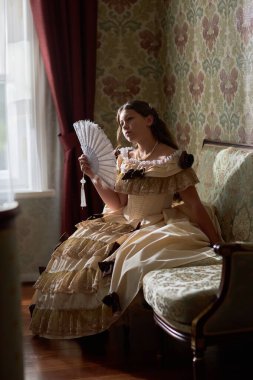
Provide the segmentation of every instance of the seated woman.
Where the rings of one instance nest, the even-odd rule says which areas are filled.
[[[31,329],[34,334],[48,338],[75,338],[99,333],[109,328],[124,312],[141,289],[143,276],[150,270],[161,268],[167,268],[208,262],[215,263],[219,260],[210,246],[221,240],[218,230],[200,200],[195,185],[198,181],[189,161],[190,156],[184,154],[178,149],[164,123],[159,117],[155,109],[145,102],[136,100],[128,102],[119,108],[117,115],[119,142],[122,135],[131,143],[132,147],[120,149],[117,159],[117,178],[114,190],[109,189],[91,170],[87,158],[83,154],[79,159],[82,172],[90,177],[97,191],[106,205],[103,216],[99,218],[80,222],[75,232],[54,251],[46,269],[38,279],[35,285],[36,291],[34,297],[35,307],[32,314]],[[179,195],[183,203],[178,207],[172,207],[175,194]]]

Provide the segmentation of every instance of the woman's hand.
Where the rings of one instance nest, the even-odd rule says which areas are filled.
[[[80,168],[83,173],[84,174],[91,178],[91,179],[94,178],[95,175],[91,169],[90,166],[87,156],[86,157],[83,153],[78,159],[80,164]]]
[[[122,194],[118,193],[106,186],[92,170],[91,170],[89,162],[87,157],[83,154],[78,158],[80,165],[81,171],[90,178],[98,193],[103,201],[110,209],[114,211],[118,210],[126,205],[128,199],[127,194]]]

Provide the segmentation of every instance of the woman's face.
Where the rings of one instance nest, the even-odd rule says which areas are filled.
[[[137,143],[143,140],[147,135],[147,134],[151,133],[150,127],[153,122],[153,116],[149,115],[145,117],[135,111],[130,109],[125,109],[120,114],[119,121],[122,132],[126,140],[132,143]]]

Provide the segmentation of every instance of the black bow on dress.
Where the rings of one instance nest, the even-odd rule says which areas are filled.
[[[126,180],[130,179],[141,178],[143,177],[145,173],[145,169],[131,169],[129,170],[123,175],[122,180]]]

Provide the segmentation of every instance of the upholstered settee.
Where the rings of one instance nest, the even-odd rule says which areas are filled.
[[[195,266],[155,270],[146,274],[143,280],[143,291],[145,300],[152,308],[155,321],[162,329],[170,335],[189,343],[191,347],[193,356],[193,369],[194,379],[204,379],[205,375],[204,360],[204,351],[208,345],[217,344],[222,340],[226,342],[230,338],[247,336],[253,332],[253,177],[253,146],[233,145],[227,143],[213,142],[205,140],[200,155],[196,170],[199,178],[198,191],[202,200],[214,206],[220,225],[224,243],[214,246],[214,250],[222,259],[220,264],[216,265]]]

